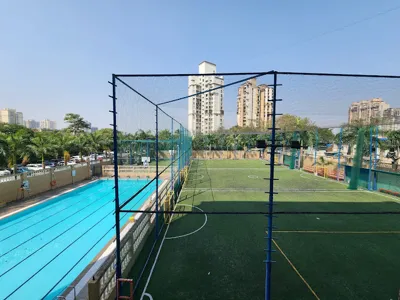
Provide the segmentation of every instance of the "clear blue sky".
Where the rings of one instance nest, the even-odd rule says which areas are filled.
[[[370,0],[336,1],[309,0],[305,1],[217,1],[93,1],[26,1],[3,1],[0,13],[0,107],[14,108],[24,113],[24,119],[53,119],[63,128],[63,115],[68,112],[79,113],[95,126],[106,127],[111,123],[110,87],[107,83],[113,73],[154,73],[197,72],[197,64],[204,60],[215,62],[219,72],[275,70],[290,71],[400,74],[400,43],[398,30],[400,26],[400,9],[376,16],[400,4],[397,0],[374,1]],[[346,118],[347,107],[351,102],[380,95],[393,106],[400,106],[400,85],[395,82],[380,84],[357,81],[357,90],[362,92],[350,91],[349,82],[331,80],[322,82],[315,80],[283,79],[286,90],[281,93],[294,101],[281,104],[282,111],[307,115],[303,103],[314,110],[311,114],[333,124]],[[186,78],[165,83],[160,81],[153,85],[159,87],[158,94],[161,100],[172,95],[177,97],[186,94]],[[236,100],[235,88],[225,93],[226,127],[235,125]],[[186,101],[165,109],[187,124]],[[336,94],[337,90],[343,102],[320,104],[327,94]],[[140,117],[144,119],[143,124],[152,119],[153,112],[144,105],[140,110]],[[184,87],[182,91],[169,91],[176,86]],[[333,115],[329,122],[322,115]],[[303,87],[302,96],[298,98],[300,87]],[[125,103],[126,112],[133,108]]]

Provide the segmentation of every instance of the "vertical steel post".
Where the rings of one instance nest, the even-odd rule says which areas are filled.
[[[317,152],[319,140],[318,133],[318,128],[316,128],[316,141],[314,153],[314,161],[315,171],[315,175],[317,175]]]
[[[372,190],[372,153],[373,135],[373,128],[374,127],[370,126],[370,138],[369,153],[370,151],[369,164],[368,181],[368,190]]]
[[[340,131],[339,139],[338,152],[338,160],[337,177],[337,181],[339,181],[339,173],[341,165],[341,156],[342,140],[343,133],[343,129],[341,126]]]
[[[277,72],[274,72],[274,86],[272,104],[272,121],[271,144],[271,152],[270,154],[272,158],[270,165],[269,192],[268,215],[268,225],[267,232],[268,230],[267,243],[266,276],[265,300],[271,300],[271,282],[272,260],[272,251],[273,213],[274,197],[273,199],[274,191],[274,161],[275,151],[277,147],[275,135],[276,135],[276,99],[277,77]]]
[[[377,158],[378,147],[378,134],[379,128],[377,125],[375,128],[375,145],[374,162],[374,168],[376,171],[377,165],[378,156]],[[377,190],[376,172],[375,172],[373,188],[373,190]]]
[[[156,104],[156,112],[155,117],[156,115],[155,132],[155,146],[156,166],[156,178],[155,182],[156,186],[155,196],[156,204],[156,210],[155,229],[155,239],[159,238],[158,237],[158,226],[159,213],[158,215],[159,207],[159,194],[158,190],[159,182],[159,174],[158,169],[159,171],[158,152],[159,142],[158,137],[159,139],[158,133],[159,135],[158,128],[158,107]]]
[[[113,104],[113,133],[114,155],[114,177],[115,189],[114,187],[115,193],[115,219],[116,241],[116,254],[115,252],[116,258],[116,284],[120,284],[119,283],[118,279],[121,278],[121,259],[120,252],[121,248],[120,239],[120,211],[119,199],[118,166],[118,150],[117,127],[117,122],[116,113],[117,115],[116,106],[116,77],[114,73],[112,76],[113,96],[112,94]]]
[[[170,179],[171,185],[171,189],[173,192],[174,188],[174,181],[173,183],[174,177],[173,171],[174,155],[174,140],[173,127],[173,123],[174,121],[171,117],[171,149],[170,154],[171,172],[170,171],[171,175]]]

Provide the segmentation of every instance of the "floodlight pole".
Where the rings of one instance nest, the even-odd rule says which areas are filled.
[[[267,230],[268,234],[267,239],[266,271],[265,296],[265,300],[271,300],[271,285],[272,259],[272,243],[273,239],[272,235],[273,231],[273,221],[274,189],[274,167],[275,163],[274,159],[275,155],[275,151],[277,147],[276,142],[276,98],[277,76],[277,72],[274,72],[274,80],[273,99],[268,101],[272,101],[272,114],[271,143],[270,164],[269,188],[269,192],[268,213],[268,225]]]
[[[114,73],[112,76],[112,82],[113,92],[112,96],[113,102],[113,133],[114,155],[114,175],[115,189],[114,187],[115,193],[115,219],[116,241],[116,266],[115,270],[116,272],[116,284],[120,284],[119,283],[118,279],[121,278],[121,259],[120,252],[121,248],[120,241],[120,210],[119,199],[118,166],[118,151],[117,126],[117,122],[116,113],[117,115],[116,106],[116,77]]]
[[[156,165],[156,178],[155,183],[156,181],[155,201],[156,216],[155,221],[155,238],[157,241],[158,237],[158,227],[159,227],[158,223],[159,213],[158,215],[159,207],[159,195],[158,191],[159,181],[159,174],[158,170],[159,164],[158,160],[159,142],[158,137],[159,139],[158,133],[159,135],[158,128],[158,107],[156,104],[156,111],[155,118],[156,116],[155,127],[155,145]]]
[[[337,181],[339,181],[340,180],[339,175],[339,173],[341,165],[341,156],[342,140],[343,133],[343,129],[341,126],[340,131],[339,139],[338,152],[338,160],[337,177]]]

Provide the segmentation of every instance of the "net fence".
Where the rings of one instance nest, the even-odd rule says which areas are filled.
[[[203,270],[207,257],[215,259],[215,264],[228,275],[224,285],[219,280],[212,294],[227,298],[239,295],[243,289],[230,288],[238,282],[227,261],[235,262],[236,267],[246,260],[247,265],[242,268],[246,274],[252,273],[253,286],[246,286],[248,293],[271,299],[273,251],[277,250],[285,257],[282,247],[287,249],[291,243],[303,243],[295,234],[321,234],[329,245],[328,235],[337,234],[346,244],[351,234],[355,236],[366,235],[360,243],[366,245],[382,235],[396,235],[400,230],[395,220],[400,212],[397,198],[400,194],[400,173],[397,166],[400,143],[400,104],[397,78],[306,75],[308,74],[270,73],[228,75],[125,76],[117,77],[116,116],[118,153],[112,176],[118,171],[116,182],[124,181],[137,187],[137,193],[120,199],[119,211],[132,213],[132,223],[138,228],[131,245],[138,245],[135,257],[121,275],[135,278],[135,292],[142,296],[150,291],[152,295],[167,299],[196,298],[198,287],[191,283],[184,287],[174,284],[176,278],[184,277],[193,282],[202,277],[201,273],[188,270]],[[148,275],[151,262],[158,263],[153,254],[168,240],[174,241],[174,245],[165,243],[157,272]],[[267,264],[267,276],[260,273],[261,267],[253,262],[264,259]],[[275,287],[279,292],[274,298],[290,298],[291,293]],[[311,253],[315,254],[316,242],[307,237]],[[176,294],[162,294],[166,290],[179,290],[183,297]],[[154,194],[148,199],[142,199],[143,191],[150,191]],[[256,249],[266,249],[267,253],[247,250],[250,245]],[[327,248],[318,250],[329,257],[333,253]],[[120,249],[122,267],[127,254]],[[237,249],[235,253],[226,256],[226,249]],[[150,287],[141,279],[149,275]],[[279,268],[277,278],[286,273]],[[296,258],[307,262],[306,255]],[[170,267],[173,260],[180,267]],[[337,249],[336,254],[343,254],[343,249]],[[279,235],[282,242],[274,240]],[[231,216],[240,215],[240,219]],[[169,276],[171,280],[162,280]]]

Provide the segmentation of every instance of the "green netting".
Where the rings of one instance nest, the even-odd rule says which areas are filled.
[[[369,172],[369,170],[364,168],[360,168],[359,170],[358,181],[358,187],[367,188],[368,188]],[[346,166],[345,173],[346,178],[346,182],[350,182],[352,177],[352,173],[357,172],[357,170],[355,172],[354,170],[352,166]]]
[[[376,175],[377,185],[377,189],[383,189],[395,192],[400,192],[400,174],[396,173],[392,173],[383,171],[377,171],[379,170],[375,171],[374,171]]]
[[[290,169],[294,169],[295,167],[296,151],[297,151],[296,149],[292,149],[291,152],[290,163],[289,167]]]
[[[283,157],[283,164],[287,166],[290,166],[292,159],[291,160],[291,155],[284,154]]]
[[[357,141],[356,152],[354,158],[353,165],[349,187],[349,189],[354,190],[356,190],[358,187],[360,175],[360,169],[362,162],[363,155],[362,157],[362,155],[364,142],[365,130],[364,128],[360,128],[358,131]]]

